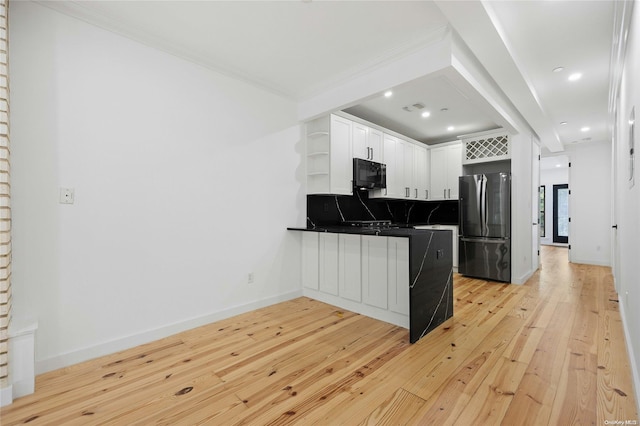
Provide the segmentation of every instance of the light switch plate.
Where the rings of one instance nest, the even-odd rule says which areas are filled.
[[[72,188],[60,188],[59,203],[64,204],[73,204],[74,202],[74,189]]]

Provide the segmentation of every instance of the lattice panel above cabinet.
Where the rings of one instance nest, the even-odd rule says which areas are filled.
[[[464,147],[463,164],[471,164],[485,162],[504,160],[510,159],[511,155],[510,148],[510,139],[508,134],[499,134],[497,135],[490,135],[463,140]]]

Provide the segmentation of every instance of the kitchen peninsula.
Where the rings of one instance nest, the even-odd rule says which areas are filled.
[[[410,342],[414,343],[453,315],[453,280],[451,230],[427,230],[387,225],[359,227],[338,225],[287,229],[300,233],[302,252],[302,272],[303,294],[308,297],[409,329]]]

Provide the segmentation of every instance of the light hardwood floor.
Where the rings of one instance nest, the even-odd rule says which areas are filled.
[[[609,268],[568,264],[565,248],[543,247],[543,268],[524,286],[499,284],[456,276],[454,317],[414,345],[409,344],[406,330],[303,297],[205,326],[129,350],[38,376],[35,392],[0,410],[2,426],[21,424],[195,425],[272,424],[356,425],[360,424],[415,425],[549,425],[587,424],[604,425],[607,420],[638,420],[618,304]]]

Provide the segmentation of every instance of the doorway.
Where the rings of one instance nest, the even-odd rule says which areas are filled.
[[[558,185],[553,185],[553,243],[567,244],[569,235],[569,193],[568,184],[562,184]]]

